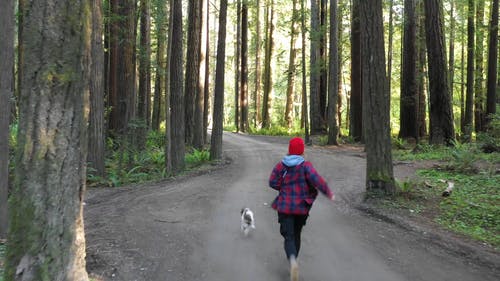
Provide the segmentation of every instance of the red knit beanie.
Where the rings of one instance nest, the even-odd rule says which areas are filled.
[[[294,138],[292,138],[289,143],[288,154],[291,155],[302,155],[304,152],[304,142],[302,138],[296,137]]]

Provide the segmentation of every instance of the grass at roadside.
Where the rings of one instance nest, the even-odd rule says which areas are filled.
[[[3,281],[4,268],[5,256],[6,246],[4,242],[0,241],[0,281]]]
[[[500,153],[482,153],[475,144],[461,144],[457,142],[453,147],[434,147],[427,145],[419,145],[413,150],[395,149],[394,154],[394,159],[406,161],[436,160],[436,168],[416,171],[418,178],[398,183],[398,192],[395,197],[382,199],[378,202],[383,206],[389,208],[405,209],[412,213],[431,219],[445,228],[491,245],[498,249],[500,248],[500,175],[498,171],[500,164]],[[442,193],[447,185],[446,181],[454,182],[454,187],[450,196],[443,198]]]
[[[483,173],[472,175],[468,175],[447,171],[423,170],[418,172],[420,176],[433,184],[437,184],[443,179],[454,182],[455,186],[451,195],[438,201],[440,211],[435,220],[441,225],[456,232],[464,234],[473,238],[490,244],[497,248],[500,247],[500,175],[496,174]],[[437,190],[437,196],[441,196],[442,189]]]
[[[109,138],[107,144],[109,153],[106,156],[106,173],[105,177],[96,176],[96,171],[89,167],[87,170],[87,186],[104,186],[113,187],[136,183],[160,180],[172,176],[167,173],[165,166],[165,140],[164,133],[152,131],[148,133],[144,147],[142,150],[133,149],[132,145]],[[201,150],[186,148],[185,161],[185,170],[197,169],[199,166],[209,162],[209,151],[205,149]]]

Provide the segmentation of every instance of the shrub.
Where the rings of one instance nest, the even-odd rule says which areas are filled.
[[[500,152],[500,113],[497,113],[491,116],[490,126],[487,132],[482,132],[477,135],[477,141],[479,146],[483,152],[489,153],[496,152]]]

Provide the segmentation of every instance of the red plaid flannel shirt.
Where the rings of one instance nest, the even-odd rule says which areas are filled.
[[[272,204],[272,208],[281,213],[290,214],[308,214],[311,207],[318,194],[318,190],[322,192],[326,197],[331,198],[333,194],[325,181],[317,172],[310,162],[306,161],[296,166],[288,167],[280,161],[274,168],[269,179],[269,184],[271,188],[279,191],[278,195]]]

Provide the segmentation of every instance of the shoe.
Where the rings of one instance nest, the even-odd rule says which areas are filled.
[[[291,256],[290,259],[290,280],[293,281],[299,281],[298,263],[295,257],[296,256]]]

